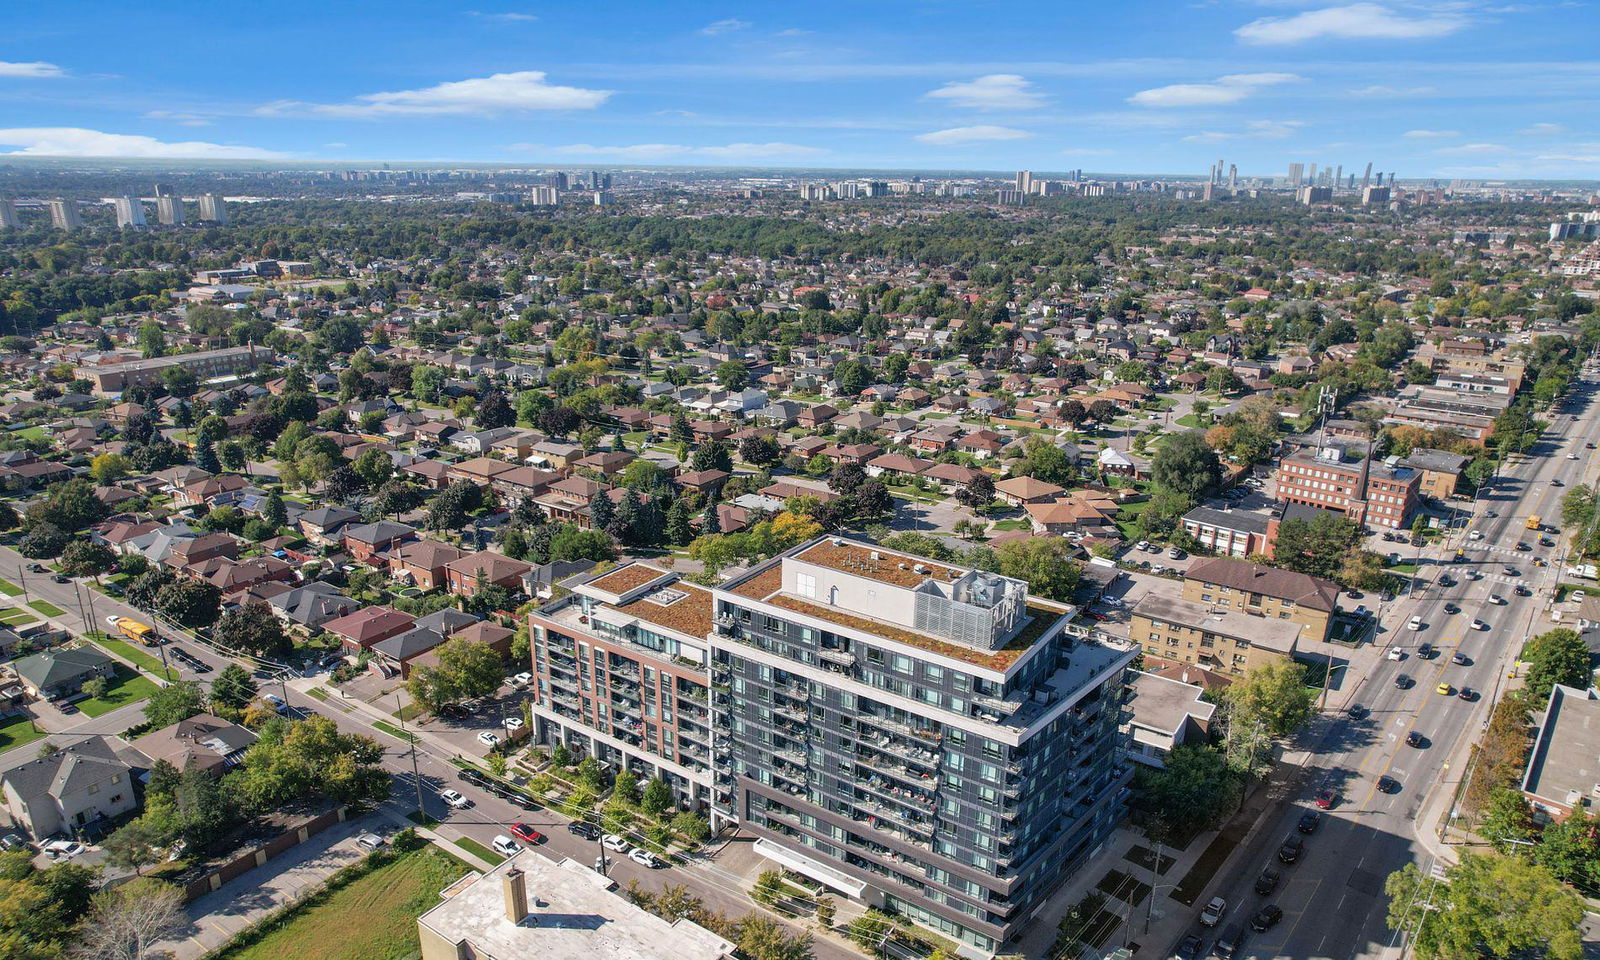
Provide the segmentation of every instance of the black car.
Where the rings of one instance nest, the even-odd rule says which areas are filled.
[[[1278,851],[1278,857],[1281,862],[1291,864],[1298,860],[1304,849],[1304,838],[1291,833],[1285,840]]]
[[[1377,788],[1380,792],[1387,794],[1391,794],[1399,792],[1401,786],[1398,780],[1387,775],[1383,775],[1378,779]]]
[[[1282,919],[1283,913],[1282,909],[1273,903],[1265,906],[1253,916],[1250,922],[1253,930],[1257,932],[1265,932],[1274,926]]]
[[[1526,542],[1518,541],[1515,546],[1515,549],[1519,552],[1527,552],[1531,550],[1530,546]]]
[[[1425,738],[1419,733],[1414,731],[1407,734],[1406,741],[1407,745],[1416,748],[1422,747],[1425,742]]]
[[[1430,642],[1424,641],[1417,648],[1416,656],[1420,659],[1427,660],[1433,656],[1434,650]]]
[[[491,782],[486,776],[476,771],[467,769],[458,770],[458,778],[463,781],[469,783],[479,786],[486,786]]]
[[[1531,596],[1531,590],[1526,586],[1519,583],[1514,588],[1514,593],[1519,596]]]
[[[1264,869],[1255,882],[1254,889],[1256,893],[1264,896],[1269,895],[1275,890],[1281,878],[1281,873],[1268,869]]]
[[[1184,937],[1177,946],[1173,954],[1173,960],[1200,960],[1204,952],[1205,943],[1199,936],[1191,934]]]
[[[1402,690],[1407,689],[1412,685],[1412,680],[1408,674],[1400,674],[1395,677],[1394,683],[1397,688]]]
[[[59,584],[66,584],[71,582],[69,578],[63,575],[57,574],[51,577],[52,581]]]
[[[1348,710],[1348,715],[1351,720],[1361,720],[1368,716],[1369,712],[1365,707],[1359,704],[1352,704]]]
[[[1447,614],[1456,614],[1460,612],[1460,606],[1452,602],[1445,603],[1443,608]]]
[[[1477,697],[1477,693],[1469,687],[1463,686],[1457,693],[1458,698],[1469,702],[1474,701]]]
[[[1320,825],[1321,814],[1316,811],[1311,811],[1307,810],[1302,814],[1297,825],[1297,831],[1303,834],[1310,834],[1315,832]]]
[[[1447,574],[1440,577],[1439,584],[1444,587],[1452,587],[1456,584],[1456,580]]]
[[[457,704],[452,703],[443,705],[440,709],[438,715],[444,719],[464,719],[468,714]]]
[[[571,833],[584,839],[591,840],[598,840],[601,835],[600,830],[593,825],[586,822],[579,821],[575,821],[567,824],[567,830]]]

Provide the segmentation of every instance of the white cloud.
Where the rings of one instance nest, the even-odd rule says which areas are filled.
[[[212,123],[210,119],[200,114],[177,111],[161,110],[149,110],[142,115],[143,119],[164,121],[192,127],[206,126]]]
[[[1021,140],[1033,136],[1029,132],[1015,128],[996,125],[974,125],[946,129],[917,135],[915,139],[920,142],[932,145],[956,145],[983,142]]]
[[[1047,102],[1045,97],[1028,89],[1032,84],[1019,74],[990,74],[965,82],[951,82],[926,94],[926,99],[945,100],[957,106],[978,109],[1027,109],[1042,106]]]
[[[1478,142],[1443,148],[1434,151],[1439,155],[1470,156],[1495,155],[1513,153],[1512,148],[1501,144],[1485,142]]]
[[[14,62],[0,61],[0,78],[54,78],[66,76],[66,72],[56,64],[41,61],[27,62]]]
[[[1402,136],[1409,139],[1428,139],[1451,138],[1460,136],[1460,131],[1452,130],[1413,129],[1405,132]]]
[[[539,17],[532,14],[513,12],[496,13],[476,11],[468,11],[469,16],[488,21],[507,23],[520,23],[537,21]]]
[[[754,143],[738,142],[724,145],[695,146],[671,144],[600,145],[576,144],[553,147],[554,152],[573,156],[600,157],[647,162],[692,159],[744,162],[805,159],[827,154],[826,149],[781,142]],[[514,149],[535,151],[542,149],[535,145],[517,144]]]
[[[746,29],[752,26],[750,22],[735,18],[726,18],[709,24],[702,28],[699,32],[706,35],[714,36]]]
[[[366,94],[357,97],[355,102],[340,104],[318,104],[293,101],[279,101],[259,107],[255,113],[272,116],[302,115],[307,114],[354,118],[376,118],[392,116],[449,115],[484,115],[504,112],[593,109],[610,97],[612,92],[548,84],[545,71],[519,71],[443,83],[423,89]]]
[[[1299,121],[1286,121],[1258,120],[1249,122],[1239,131],[1205,131],[1183,137],[1184,142],[1207,143],[1246,139],[1284,139],[1296,132],[1304,124]]]
[[[1235,35],[1245,42],[1262,45],[1295,44],[1317,39],[1424,39],[1444,36],[1462,29],[1468,22],[1464,17],[1451,13],[1423,16],[1408,16],[1376,3],[1360,2],[1346,5],[1305,11],[1292,16],[1260,18],[1235,30]]]
[[[1518,131],[1519,135],[1530,136],[1548,136],[1564,134],[1567,129],[1563,124],[1545,122],[1538,122]]]
[[[1350,90],[1350,95],[1358,97],[1393,99],[1428,97],[1438,93],[1437,88],[1429,86],[1397,87],[1386,85],[1376,84]]]
[[[1159,107],[1213,106],[1235,104],[1271,86],[1299,81],[1301,77],[1290,73],[1251,73],[1225,75],[1212,82],[1176,84],[1140,91],[1127,99],[1135,105]]]
[[[1559,162],[1583,164],[1600,164],[1600,152],[1588,154],[1549,154],[1536,156],[1535,160],[1546,162]]]
[[[1071,148],[1060,151],[1060,155],[1065,156],[1107,156],[1116,154],[1118,152],[1112,149],[1096,148]]]
[[[330,142],[323,145],[325,148],[332,149],[344,149],[349,147],[348,143],[342,142]]]
[[[269,159],[285,157],[284,153],[251,147],[225,145],[200,141],[164,142],[148,136],[117,134],[72,127],[0,129],[0,145],[22,148],[0,155],[186,159]]]

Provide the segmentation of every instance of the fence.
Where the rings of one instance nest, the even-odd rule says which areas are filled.
[[[229,881],[306,841],[311,837],[346,819],[346,807],[341,806],[290,826],[281,833],[235,852],[229,860],[213,865],[204,873],[188,880],[183,886],[186,901],[191,901],[216,890]]]

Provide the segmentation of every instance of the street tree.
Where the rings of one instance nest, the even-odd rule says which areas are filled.
[[[144,717],[153,729],[160,729],[204,712],[206,703],[204,694],[199,684],[193,681],[179,681],[158,689],[150,695],[143,708]]]
[[[1215,487],[1221,480],[1221,468],[1216,453],[1206,444],[1204,436],[1200,431],[1187,431],[1172,436],[1162,445],[1151,462],[1151,477],[1157,485],[1186,494],[1197,499]]]
[[[1528,664],[1526,689],[1533,704],[1540,706],[1546,703],[1554,686],[1558,684],[1585,690],[1590,686],[1593,670],[1589,649],[1575,630],[1558,628],[1535,637],[1527,646],[1523,658]]]
[[[266,603],[256,600],[235,608],[222,616],[214,630],[217,641],[226,646],[260,656],[277,657],[287,653],[292,646],[280,622]]]
[[[1412,862],[1388,877],[1384,889],[1389,898],[1388,927],[1408,934],[1414,954],[1421,960],[1457,960],[1480,957],[1512,957],[1545,960],[1579,960],[1584,954],[1580,930],[1585,910],[1580,898],[1542,867],[1525,860],[1497,855],[1463,852],[1459,863],[1445,868],[1443,882],[1436,881]]]
[[[138,877],[126,883],[105,888],[93,897],[89,914],[77,930],[75,952],[84,960],[143,960],[155,956],[154,946],[177,935],[189,923],[184,910],[185,898],[179,887],[149,878]]]
[[[1267,736],[1274,738],[1286,737],[1302,727],[1315,714],[1316,690],[1306,685],[1304,666],[1289,659],[1272,659],[1251,670],[1227,688],[1225,694],[1230,725],[1242,725],[1258,729]]]
[[[250,672],[237,664],[228,664],[212,682],[210,693],[212,704],[217,705],[224,705],[237,710],[242,710],[255,700],[259,692],[258,686]]]

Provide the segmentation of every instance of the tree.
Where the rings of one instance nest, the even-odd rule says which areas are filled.
[[[1063,601],[1070,600],[1078,587],[1081,577],[1081,567],[1072,557],[1073,546],[1063,538],[1030,538],[1005,542],[995,551],[1001,575],[1025,581],[1031,592],[1046,598]]]
[[[15,528],[22,521],[14,507],[5,502],[0,502],[0,530],[9,530]]]
[[[110,485],[128,474],[132,465],[126,456],[116,453],[106,453],[94,457],[90,465],[90,475],[98,485]]]
[[[504,392],[492,390],[482,396],[475,414],[475,421],[480,429],[486,430],[510,426],[517,422],[515,413]]]
[[[1456,960],[1479,957],[1543,958],[1547,960],[1579,960],[1584,955],[1579,927],[1584,915],[1583,902],[1545,869],[1525,860],[1497,855],[1462,852],[1459,863],[1445,868],[1444,881],[1439,883],[1412,862],[1388,877],[1384,889],[1389,898],[1388,924],[1391,929],[1409,932],[1412,949],[1419,960]]]
[[[158,689],[150,695],[143,709],[144,716],[153,729],[161,729],[205,711],[205,697],[200,685],[193,681],[179,681]]]
[[[155,598],[155,607],[164,615],[187,627],[203,627],[215,623],[220,613],[221,592],[219,588],[209,583],[185,580],[170,583],[160,588]]]
[[[452,637],[436,648],[439,670],[449,677],[460,698],[467,699],[487,696],[495,692],[503,682],[504,672],[503,661],[499,653],[489,644],[460,637]]]
[[[1311,518],[1291,517],[1281,522],[1273,550],[1273,562],[1278,566],[1313,576],[1332,579],[1337,577],[1349,555],[1360,548],[1363,535],[1358,525],[1349,519],[1327,511],[1317,511]]]
[[[1218,751],[1202,745],[1186,744],[1174,747],[1166,756],[1163,769],[1141,773],[1140,784],[1143,794],[1142,804],[1148,809],[1160,811],[1166,823],[1179,833],[1216,827],[1236,810],[1241,799],[1243,786],[1241,779]]]
[[[775,437],[759,434],[753,434],[741,440],[738,449],[740,459],[755,466],[769,466],[779,461],[782,456],[782,450]]]
[[[1315,712],[1316,690],[1306,685],[1304,667],[1290,659],[1272,659],[1253,669],[1226,689],[1230,725],[1257,727],[1267,736],[1276,738],[1288,736],[1309,721]]]
[[[1526,684],[1528,694],[1536,705],[1542,706],[1548,701],[1551,691],[1556,684],[1583,689],[1589,688],[1593,672],[1589,651],[1579,635],[1571,629],[1558,628],[1539,635],[1529,642],[1523,658],[1529,663]]]
[[[195,466],[204,471],[211,474],[219,474],[222,470],[221,465],[210,440],[202,440],[197,449],[194,460]]]
[[[1199,499],[1218,484],[1221,478],[1221,469],[1216,453],[1206,444],[1203,433],[1196,431],[1187,431],[1172,436],[1161,447],[1151,462],[1151,477],[1157,485],[1184,493],[1193,498]]]
[[[210,693],[212,702],[218,704],[242,710],[255,700],[258,694],[258,687],[250,672],[236,664],[228,664],[213,680]]]
[[[215,629],[215,637],[220,644],[260,656],[272,657],[281,656],[289,652],[291,645],[283,630],[281,623],[266,603],[256,600],[231,610],[222,616]]]
[[[810,960],[814,957],[812,936],[808,933],[789,935],[775,920],[752,912],[737,923],[734,938],[740,954],[750,960]]]
[[[670,786],[660,778],[653,778],[645,786],[640,801],[641,809],[651,816],[658,816],[674,804],[674,795]]]
[[[260,512],[261,519],[275,528],[282,527],[287,521],[287,513],[286,506],[280,491],[274,489],[269,494],[264,503]]]
[[[1515,854],[1533,845],[1533,839],[1538,833],[1530,806],[1520,791],[1506,787],[1497,787],[1493,792],[1476,826],[1476,832],[1502,854]]]
[[[96,577],[110,570],[116,563],[116,555],[107,546],[84,539],[71,542],[61,552],[61,564],[64,572],[73,576],[91,576]]]
[[[18,544],[18,550],[22,555],[31,559],[44,559],[58,556],[69,544],[69,535],[54,523],[40,522],[31,527]]]
[[[1023,476],[1064,487],[1070,485],[1076,474],[1076,466],[1064,451],[1042,436],[1029,436],[1024,444],[1024,455],[1012,465],[1011,472],[1013,476]]]
[[[85,960],[144,960],[155,955],[152,951],[155,944],[172,938],[187,925],[182,891],[175,886],[148,878],[139,877],[124,884],[107,888],[94,895],[89,914],[77,932],[76,953]]]
[[[732,457],[727,444],[719,440],[713,440],[702,445],[695,450],[691,458],[691,465],[694,470],[720,470],[731,473],[733,469]]]
[[[1520,784],[1527,760],[1529,715],[1525,692],[1519,691],[1501,698],[1493,707],[1486,730],[1474,750],[1472,760],[1474,773],[1462,798],[1462,807],[1470,817],[1484,810],[1497,787],[1513,787]]]
[[[958,501],[970,507],[976,508],[986,506],[995,500],[995,487],[993,479],[989,474],[980,472],[967,483],[957,490],[955,496]]]
[[[745,364],[737,360],[727,360],[717,366],[715,373],[718,383],[726,389],[735,392],[743,390],[749,384],[749,372]]]
[[[1563,882],[1576,885],[1583,889],[1593,889],[1595,881],[1600,874],[1600,834],[1595,819],[1582,809],[1577,809],[1564,820],[1546,826],[1541,833],[1539,845],[1533,849],[1534,860]]]
[[[108,836],[104,842],[108,860],[112,865],[135,869],[136,874],[142,873],[142,867],[160,862],[170,839],[151,822],[141,817],[129,822]]]

